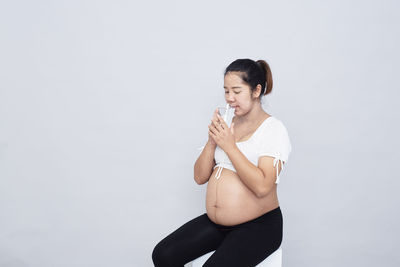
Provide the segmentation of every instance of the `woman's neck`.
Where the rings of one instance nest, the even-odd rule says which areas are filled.
[[[235,123],[243,125],[252,125],[260,120],[260,117],[264,117],[267,113],[262,109],[261,104],[256,104],[247,114],[240,116],[235,116]]]

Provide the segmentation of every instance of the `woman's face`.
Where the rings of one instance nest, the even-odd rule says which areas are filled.
[[[251,87],[244,83],[240,77],[234,72],[228,72],[224,78],[224,82],[225,100],[231,107],[235,107],[235,115],[243,115],[250,111],[253,107],[260,92],[254,91],[252,99]]]

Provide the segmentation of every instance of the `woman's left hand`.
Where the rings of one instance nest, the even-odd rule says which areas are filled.
[[[216,114],[217,117],[213,116],[212,123],[209,127],[209,133],[210,135],[219,147],[226,152],[226,151],[230,150],[236,146],[235,137],[233,128],[234,124],[232,121],[230,129],[228,126],[221,116],[218,114]]]

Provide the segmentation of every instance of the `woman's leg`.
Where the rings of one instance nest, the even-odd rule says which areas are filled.
[[[279,207],[255,219],[233,227],[227,234],[223,241],[217,249],[205,263],[202,267],[254,267],[265,259],[280,247],[282,240],[283,232],[282,215]]]
[[[158,243],[153,250],[152,255],[152,259],[155,267],[182,267],[187,263],[207,253],[216,249],[222,241],[224,237],[224,235],[208,217],[206,213],[203,214],[189,221],[181,226]]]

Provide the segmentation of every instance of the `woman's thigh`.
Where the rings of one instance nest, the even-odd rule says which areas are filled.
[[[229,232],[227,234],[217,249],[205,263],[203,266],[209,267],[213,266],[224,267],[254,267],[265,259],[280,247],[283,235],[283,230],[282,217],[279,209],[274,211],[272,216],[262,218],[256,221],[251,221],[242,225],[235,227]]]
[[[207,253],[216,249],[220,244],[224,238],[224,234],[218,230],[216,226],[208,217],[206,213],[203,214],[187,222],[160,241],[153,250],[152,257],[155,267],[176,267],[181,266]]]

